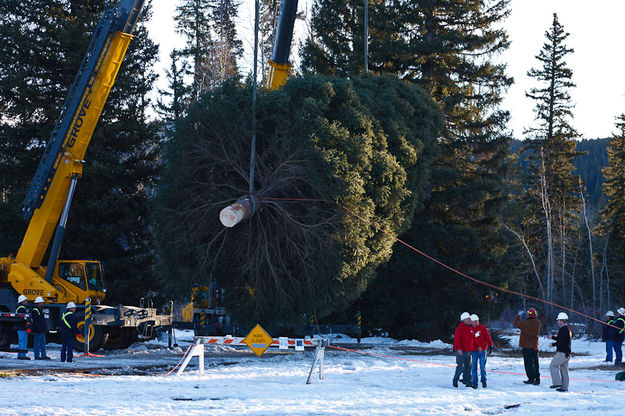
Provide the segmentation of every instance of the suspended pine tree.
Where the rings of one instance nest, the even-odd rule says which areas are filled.
[[[442,126],[438,109],[421,89],[391,77],[341,79],[317,77],[290,80],[281,91],[260,91],[258,98],[258,143],[255,167],[255,189],[261,208],[250,220],[227,230],[218,221],[219,211],[248,192],[250,104],[250,87],[241,88],[230,82],[206,95],[191,108],[168,147],[158,209],[159,241],[167,275],[179,277],[169,282],[174,290],[185,294],[193,284],[208,284],[214,277],[225,290],[227,305],[240,322],[259,320],[268,324],[296,322],[303,314],[314,312],[319,318],[344,308],[364,290],[378,265],[389,258],[394,235],[405,229],[415,209],[423,200],[434,142]],[[342,207],[387,230],[389,234],[380,233]]]

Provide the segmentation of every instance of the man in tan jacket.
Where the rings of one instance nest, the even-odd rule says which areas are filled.
[[[521,330],[519,344],[522,349],[525,369],[528,379],[523,383],[527,384],[540,385],[540,375],[538,359],[538,337],[542,329],[541,321],[537,317],[537,312],[534,308],[530,308],[527,312],[527,319],[522,320],[521,317],[524,311],[519,311],[514,321],[513,325]]]

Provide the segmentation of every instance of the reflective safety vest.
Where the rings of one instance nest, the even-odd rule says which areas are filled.
[[[623,325],[624,325],[622,329],[620,329],[619,334],[619,335],[625,331],[625,319],[618,317],[620,318],[618,318],[614,321],[616,324],[616,321],[623,321]]]
[[[65,324],[67,327],[67,328],[71,329],[71,326],[66,319],[67,316],[73,313],[72,311],[66,311],[62,316],[62,320]]]
[[[17,314],[22,313],[27,314],[28,312],[28,308],[25,306],[20,304],[16,309],[15,313]],[[20,311],[20,309],[23,309],[23,311]]]

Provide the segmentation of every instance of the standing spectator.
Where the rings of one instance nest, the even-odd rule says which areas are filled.
[[[471,351],[473,350],[474,340],[470,315],[468,312],[463,312],[460,317],[461,321],[455,331],[454,336],[454,349],[456,352],[456,361],[457,365],[452,383],[454,387],[458,387],[458,381],[461,373],[463,376],[463,383],[468,387],[472,387],[471,376]]]
[[[617,328],[612,328],[613,332],[613,340],[612,338],[614,353],[615,351],[615,366],[620,366],[622,361],[622,344],[624,340],[625,336],[625,308],[620,307],[617,311],[617,317],[612,325]]]
[[[550,370],[553,384],[549,387],[555,389],[560,392],[564,392],[568,391],[569,383],[568,365],[571,353],[571,341],[572,335],[568,325],[568,315],[562,312],[557,315],[557,321],[559,328],[557,336],[548,335],[548,338],[556,340],[557,341],[550,346],[556,347],[556,352],[550,364]]]
[[[51,359],[46,354],[46,338],[47,326],[43,310],[44,302],[42,297],[38,296],[35,300],[36,307],[31,310],[33,326],[32,330],[34,338],[33,345],[35,360],[47,360]]]
[[[25,360],[31,360],[27,355],[28,333],[30,333],[30,317],[28,320],[14,324],[14,328],[18,335],[18,359]],[[28,298],[24,295],[20,295],[18,298],[18,305],[15,312],[17,314],[29,314],[28,303]]]
[[[542,329],[542,324],[537,315],[537,311],[533,308],[527,310],[527,319],[522,320],[523,311],[519,311],[513,323],[513,325],[521,330],[519,341],[519,345],[522,349],[525,369],[528,379],[523,382],[526,384],[540,385],[540,374],[538,358],[538,346],[539,342],[538,337]]]
[[[60,336],[62,341],[61,358],[61,362],[72,362],[73,358],[74,339],[79,333],[77,326],[77,319],[75,315],[76,307],[73,302],[69,302],[66,307],[66,311],[62,316],[59,328]]]
[[[493,343],[489,333],[485,326],[480,324],[479,317],[475,314],[471,314],[471,323],[474,330],[474,351],[471,352],[472,358],[472,387],[477,390],[478,384],[478,376],[477,374],[478,362],[480,367],[480,375],[483,389],[487,387],[486,364],[486,360],[487,350],[491,351],[493,347]]]
[[[608,311],[606,314],[606,322],[604,326],[602,335],[602,339],[606,344],[606,355],[605,362],[613,362],[613,348],[614,328],[610,325],[614,325],[615,319],[614,321],[615,316],[613,311]]]

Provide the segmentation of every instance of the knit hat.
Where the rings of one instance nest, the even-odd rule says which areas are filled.
[[[537,313],[536,309],[532,308],[530,308],[529,310],[528,308],[527,315],[529,317],[537,317]]]

